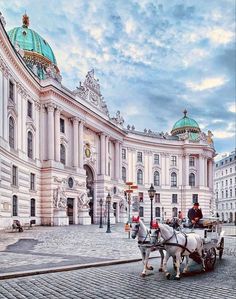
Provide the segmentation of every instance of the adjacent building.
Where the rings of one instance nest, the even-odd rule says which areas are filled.
[[[209,215],[213,205],[213,160],[215,153],[211,132],[205,133],[201,131],[197,122],[189,117],[186,110],[183,117],[175,123],[170,133],[157,133],[146,129],[142,132],[137,131],[134,126],[124,126],[124,120],[119,111],[114,116],[110,115],[93,70],[89,71],[81,84],[73,91],[62,85],[60,71],[55,55],[46,40],[30,28],[28,15],[24,15],[22,26],[14,28],[7,33],[4,28],[5,22],[1,14],[0,27],[0,229],[10,225],[15,218],[25,223],[32,221],[40,225],[90,224],[99,222],[100,208],[105,219],[107,214],[106,196],[110,193],[112,197],[111,212],[113,222],[125,222],[128,218],[127,198],[124,192],[127,188],[125,182],[132,182],[139,187],[132,195],[132,201],[138,202],[140,215],[146,222],[150,220],[151,208],[147,190],[152,182],[156,190],[153,206],[154,216],[164,220],[176,215],[180,209],[185,214],[194,201],[199,201],[205,216]]]
[[[236,152],[235,150],[229,154],[225,156],[220,160],[215,163],[214,168],[214,181],[215,199],[216,211],[222,221],[227,222],[236,222]]]

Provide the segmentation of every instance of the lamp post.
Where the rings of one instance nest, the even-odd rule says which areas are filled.
[[[109,192],[106,198],[106,199],[108,206],[108,215],[107,224],[107,228],[106,233],[111,233],[110,226],[110,211],[111,197]]]
[[[156,190],[154,188],[153,184],[151,184],[150,189],[148,191],[149,197],[151,201],[151,215],[150,228],[152,227],[153,217],[153,199],[155,195]]]
[[[130,214],[131,210],[130,205],[131,207],[131,194],[129,193],[133,193],[134,189],[136,189],[139,187],[135,185],[134,186],[133,182],[126,182],[127,189],[125,191],[126,194],[128,194],[127,202],[128,204],[128,224],[131,225],[131,219]],[[128,237],[130,240],[130,229],[128,233]]]
[[[102,197],[99,201],[100,207],[100,223],[99,228],[103,228],[102,221],[102,208],[103,202]]]

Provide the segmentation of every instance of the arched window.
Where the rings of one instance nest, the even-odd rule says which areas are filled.
[[[14,148],[15,146],[15,126],[13,117],[10,117],[9,120],[9,144],[11,148]]]
[[[62,143],[60,146],[60,162],[65,165],[66,161],[66,152],[65,147]]]
[[[177,208],[175,206],[172,210],[172,215],[173,217],[177,217]]]
[[[172,172],[171,175],[171,187],[177,187],[177,174],[174,172]]]
[[[143,173],[141,169],[140,168],[137,172],[137,183],[138,185],[142,185],[143,183]]]
[[[36,215],[36,210],[35,199],[33,198],[31,198],[30,212],[30,216],[33,217]]]
[[[122,179],[125,183],[126,181],[126,168],[124,167],[122,167]]]
[[[154,186],[159,186],[160,184],[160,180],[159,173],[160,172],[156,171],[154,173]]]
[[[19,216],[17,215],[18,213],[18,203],[17,196],[15,195],[13,195],[12,202],[12,216]]]
[[[194,173],[190,173],[189,178],[189,185],[193,187],[195,186],[195,174]]]
[[[160,207],[156,207],[155,210],[155,217],[160,217]]]
[[[33,157],[33,135],[31,131],[28,132],[27,140],[27,144],[28,148],[27,146],[27,151],[28,157],[32,159]]]

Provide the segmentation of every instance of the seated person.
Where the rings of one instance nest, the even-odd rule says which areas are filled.
[[[199,220],[203,218],[203,215],[201,209],[199,207],[199,203],[194,203],[193,207],[190,209],[189,209],[188,213],[188,217],[191,223],[191,226],[196,227],[201,227],[200,221]]]
[[[15,228],[17,228],[19,232],[23,232],[23,228],[19,220],[14,220],[13,223],[12,227]]]

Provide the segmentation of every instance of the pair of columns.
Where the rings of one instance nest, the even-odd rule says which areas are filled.
[[[48,141],[47,139],[48,145],[48,160],[54,160],[58,162],[60,161],[60,142],[61,144],[60,135],[60,117],[62,108],[50,103],[46,105],[48,114]],[[83,168],[83,132],[84,122],[75,117],[76,118],[72,118],[73,124],[73,166],[76,167]]]

